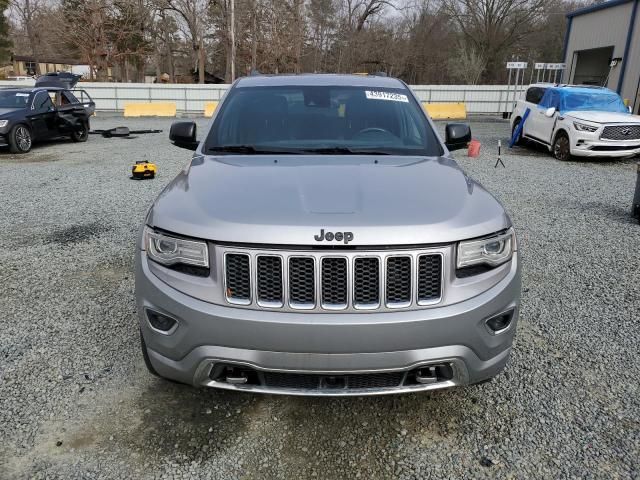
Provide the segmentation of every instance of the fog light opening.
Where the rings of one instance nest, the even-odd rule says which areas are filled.
[[[485,324],[490,332],[490,333],[494,334],[498,334],[503,332],[510,328],[513,316],[513,310],[511,310],[492,317],[485,321]]]
[[[147,309],[146,311],[146,315],[149,323],[152,328],[157,331],[164,334],[169,334],[173,332],[177,328],[178,322],[174,319],[170,317],[155,311]]]

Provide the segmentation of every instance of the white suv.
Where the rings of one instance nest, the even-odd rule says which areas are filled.
[[[640,116],[632,115],[619,95],[609,89],[598,87],[544,84],[534,84],[529,87],[524,100],[517,100],[512,116],[512,136],[522,122],[522,130],[518,134],[516,143],[528,140],[544,145],[560,160],[569,160],[571,156],[594,157],[631,157],[640,154]],[[531,110],[525,120],[525,113],[527,109]]]

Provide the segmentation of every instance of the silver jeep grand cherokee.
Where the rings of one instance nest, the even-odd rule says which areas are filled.
[[[175,122],[169,136],[175,145],[196,150],[190,163],[162,192],[149,210],[137,249],[136,293],[144,359],[151,373],[189,384],[236,390],[301,395],[363,395],[421,391],[485,381],[499,373],[508,360],[516,328],[520,293],[520,271],[515,233],[507,213],[493,197],[460,169],[448,152],[466,146],[471,137],[468,125],[447,124],[444,144],[412,92],[400,80],[378,76],[304,75],[300,76],[252,76],[238,80],[226,94],[200,143],[193,122]]]

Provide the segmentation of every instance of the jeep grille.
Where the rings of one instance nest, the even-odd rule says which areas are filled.
[[[223,255],[224,261],[224,291],[226,300],[230,303],[251,308],[328,311],[343,310],[367,311],[385,309],[398,309],[439,303],[442,297],[443,281],[443,254],[439,251],[379,251],[363,252],[359,251],[339,252],[255,250],[225,247]]]

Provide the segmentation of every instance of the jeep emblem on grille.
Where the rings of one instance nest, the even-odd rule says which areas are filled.
[[[355,238],[352,232],[325,232],[325,230],[321,229],[319,234],[314,236],[314,239],[319,242],[324,240],[329,241],[339,241],[337,242],[343,241],[346,245]]]
[[[629,128],[625,128],[621,130],[621,134],[627,136],[631,134],[631,129]]]

